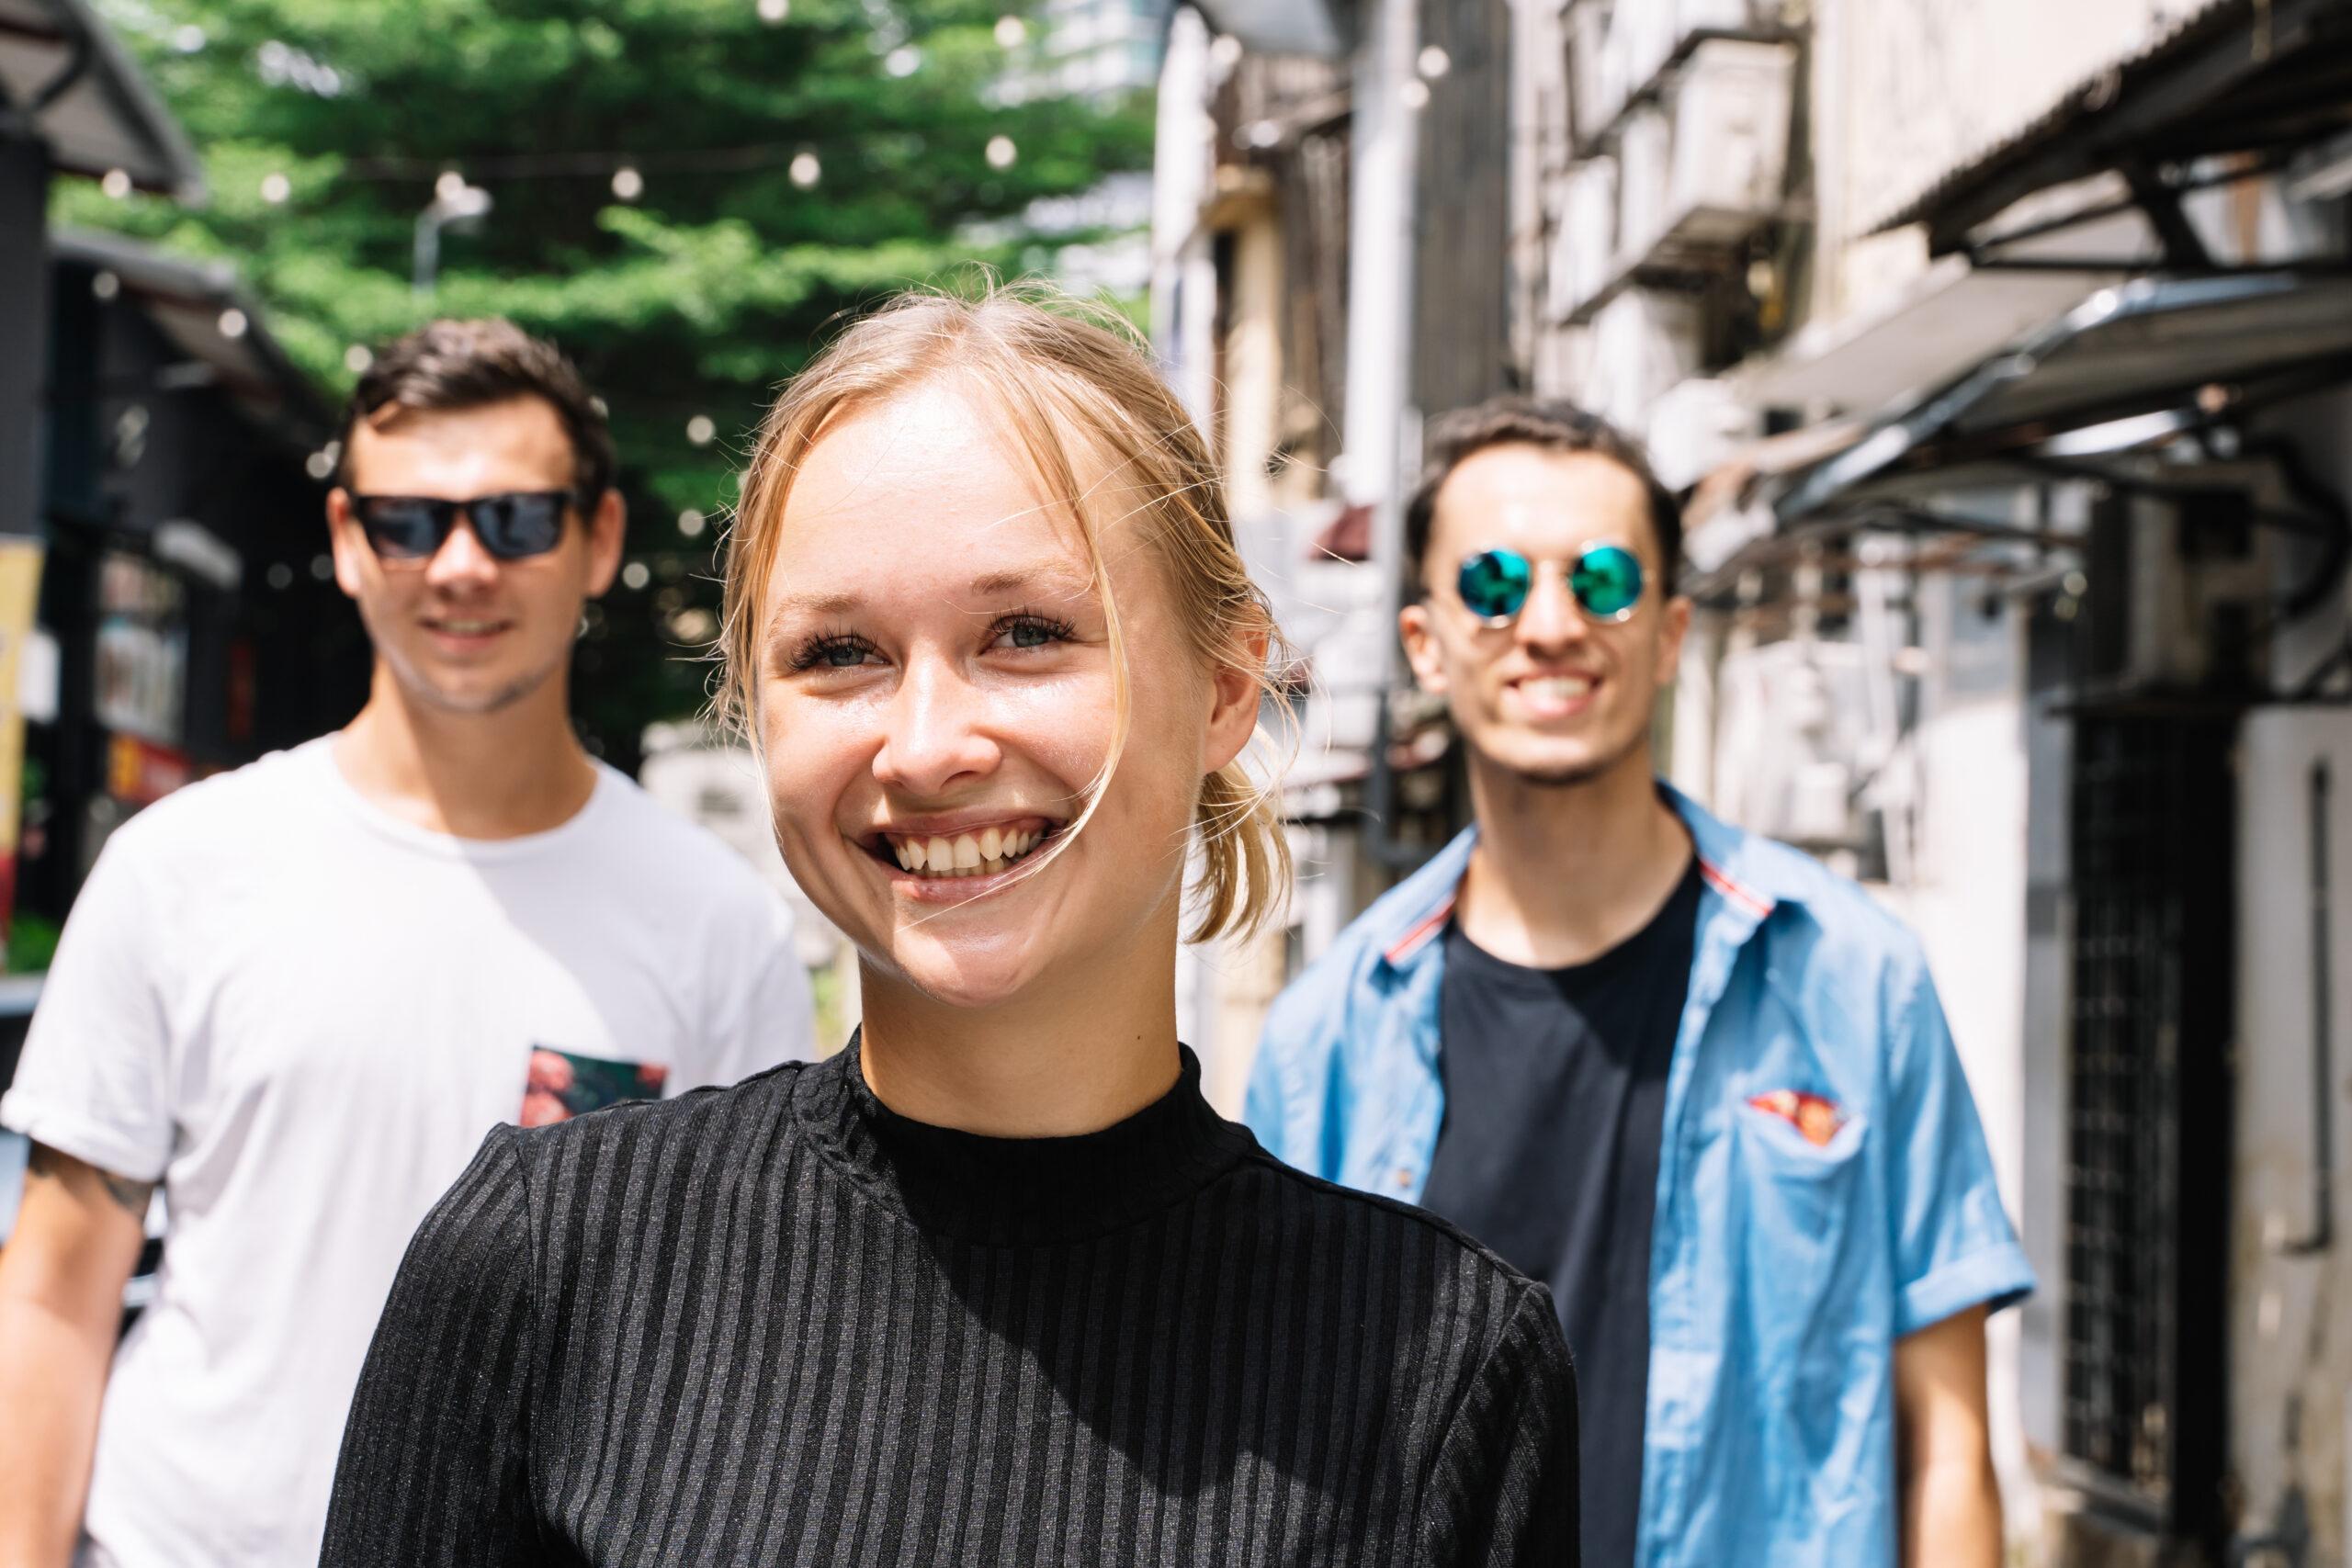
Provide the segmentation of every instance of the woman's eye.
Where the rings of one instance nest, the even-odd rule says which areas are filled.
[[[997,637],[1013,649],[1032,650],[1066,639],[1071,631],[1068,624],[1033,615],[1009,617],[999,625]]]
[[[871,645],[859,638],[842,637],[811,638],[797,651],[792,661],[794,671],[850,669],[862,665],[873,651]]]

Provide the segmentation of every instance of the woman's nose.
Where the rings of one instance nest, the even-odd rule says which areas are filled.
[[[996,766],[1001,753],[985,725],[987,697],[943,660],[925,660],[907,668],[888,705],[885,740],[872,766],[878,781],[910,796],[937,797],[948,794],[957,783],[986,776]]]

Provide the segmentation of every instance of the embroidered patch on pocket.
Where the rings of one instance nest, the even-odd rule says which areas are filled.
[[[660,1098],[669,1071],[667,1066],[586,1056],[539,1045],[532,1051],[519,1122],[526,1127],[552,1124],[627,1100]]]
[[[1813,1147],[1826,1147],[1849,1121],[1845,1110],[1830,1099],[1809,1092],[1782,1089],[1757,1095],[1746,1102],[1753,1109],[1779,1118],[1796,1130]]]

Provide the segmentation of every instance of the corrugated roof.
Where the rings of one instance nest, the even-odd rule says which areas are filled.
[[[194,203],[205,195],[200,163],[181,129],[153,91],[120,42],[83,0],[0,0],[0,101],[29,112],[58,168],[96,177],[119,168],[139,186]]]
[[[2044,111],[1940,176],[1865,231],[1878,232],[1936,218],[1977,197],[2061,141],[2078,141],[2089,153],[2102,128],[2133,102],[2136,95],[2243,34],[2250,70],[2263,66],[2279,43],[2324,19],[2352,17],[2352,4],[2345,0],[2211,0],[2128,53],[2088,74]],[[2084,172],[2101,165],[2092,158]]]

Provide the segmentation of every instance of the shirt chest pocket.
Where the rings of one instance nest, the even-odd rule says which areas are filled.
[[[1747,1215],[1750,1256],[1771,1286],[1815,1291],[1845,1251],[1862,1193],[1863,1152],[1871,1131],[1867,1117],[1838,1114],[1833,1127],[1812,1106],[1783,1110],[1760,1095],[1737,1105],[1733,1119],[1738,1177]]]

